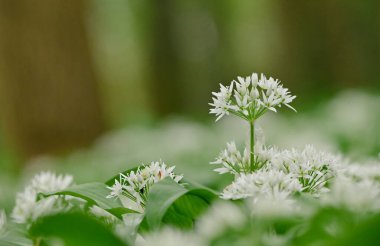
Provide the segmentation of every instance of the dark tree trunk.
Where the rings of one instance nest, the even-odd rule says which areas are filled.
[[[0,0],[0,73],[1,111],[6,133],[13,142],[17,149],[27,156],[45,153],[56,153],[89,143],[103,130],[103,124],[95,76],[84,25],[84,0]]]

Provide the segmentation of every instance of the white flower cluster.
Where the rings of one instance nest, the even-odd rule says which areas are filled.
[[[357,213],[376,212],[380,212],[380,185],[378,181],[373,180],[369,179],[361,180],[356,180],[343,175],[336,178],[332,184],[331,191],[328,193],[324,194],[321,198],[323,204],[340,208],[344,208],[352,211]]]
[[[73,177],[69,175],[56,175],[50,172],[41,172],[34,177],[29,185],[25,189],[23,192],[17,194],[16,200],[16,204],[12,212],[12,216],[13,220],[17,223],[24,223],[28,224],[34,221],[38,218],[42,216],[62,211],[64,211],[70,207],[65,200],[64,196],[51,196],[44,199],[38,200],[38,194],[41,193],[55,192],[56,191],[62,190],[72,185],[73,181]]]
[[[225,201],[219,201],[212,204],[212,205],[198,221],[196,225],[196,231],[201,237],[210,241],[217,237],[221,235],[225,232],[231,229],[237,230],[243,228],[247,220],[246,216],[240,208],[233,203],[229,203]]]
[[[215,161],[210,163],[210,164],[217,165],[222,165],[222,167],[214,169],[214,171],[218,172],[219,174],[230,173],[236,175],[247,172],[247,167],[249,167],[250,161],[250,153],[248,149],[249,148],[245,148],[243,154],[241,154],[239,150],[236,148],[236,144],[233,142],[229,142],[231,143],[227,143],[227,148],[220,153],[220,154]]]
[[[229,86],[224,86],[220,84],[220,92],[213,92],[214,97],[212,98],[213,102],[209,104],[214,108],[210,108],[210,113],[217,115],[217,121],[225,115],[229,115],[231,113],[249,121],[255,120],[264,114],[268,110],[276,112],[276,107],[280,107],[284,105],[294,110],[295,112],[295,109],[289,105],[296,97],[291,95],[287,88],[284,88],[280,81],[271,77],[268,79],[262,74],[260,78],[255,72],[252,75],[245,78],[238,77],[238,81],[233,80]]]
[[[119,179],[116,179],[114,185],[110,187],[108,187],[111,191],[107,198],[119,198],[125,207],[139,211],[143,211],[146,203],[148,194],[150,189],[153,184],[168,177],[172,179],[178,183],[182,178],[182,176],[174,174],[173,169],[174,171],[175,166],[169,167],[165,163],[161,162],[152,162],[150,165],[146,166],[139,167],[136,172],[132,171],[126,175],[120,173]]]
[[[300,182],[291,174],[287,174],[282,171],[278,170],[273,170],[261,169],[256,172],[248,174],[242,174],[231,184],[224,189],[222,196],[223,199],[240,199],[250,197],[275,196],[279,194],[284,193],[288,195],[303,191],[302,190],[302,186]]]
[[[0,234],[1,236],[4,232],[5,233],[7,221],[7,218],[5,212],[2,210],[0,210]]]
[[[262,168],[253,173],[246,172],[243,168],[246,163],[245,158],[242,158],[240,153],[234,144],[229,144],[227,150],[225,150],[214,164],[222,164],[222,167],[215,170],[221,173],[231,173],[235,175],[236,179],[233,183],[224,190],[222,197],[226,199],[239,199],[258,195],[258,193],[266,193],[270,191],[272,195],[279,191],[284,191],[290,194],[297,191],[310,193],[314,195],[318,195],[322,192],[327,190],[327,182],[336,175],[339,167],[339,158],[324,152],[318,152],[311,146],[307,146],[303,151],[294,150],[296,149],[280,151],[273,147],[268,148],[258,144],[255,146],[257,151],[255,157],[257,162],[263,163]]]
[[[336,176],[339,169],[340,158],[325,152],[317,151],[312,145],[307,145],[304,150],[300,151],[295,149],[282,151],[276,154],[271,160],[268,168],[276,168],[292,175],[299,180],[302,185],[302,191],[311,193],[317,195],[322,192],[327,190],[326,185],[329,180],[335,176]]]
[[[336,207],[343,207],[356,213],[375,212],[380,212],[380,185],[379,181],[380,175],[380,162],[370,162],[372,163],[356,164],[348,164],[333,181],[331,187],[330,192],[325,194],[321,197],[323,204]]]
[[[198,237],[192,233],[179,230],[168,227],[166,227],[160,231],[154,232],[146,235],[144,239],[139,240],[135,241],[137,246],[176,246],[180,245],[185,246],[203,246],[207,245]]]
[[[367,180],[379,181],[380,179],[380,163],[376,162],[369,162],[371,163],[357,164],[351,164],[347,166],[344,170],[344,173],[346,176],[358,181]]]

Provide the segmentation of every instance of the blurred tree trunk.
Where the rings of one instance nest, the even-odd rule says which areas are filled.
[[[284,76],[280,76],[285,80],[290,81],[300,78],[307,79],[307,83],[302,83],[305,87],[311,85],[312,88],[302,88],[310,91],[328,89],[333,86],[331,82],[336,82],[341,86],[351,87],[367,85],[379,80],[378,58],[380,54],[380,38],[379,31],[380,23],[378,19],[380,11],[380,1],[374,0],[363,2],[350,0],[344,1],[312,1],[294,0],[292,1],[280,1],[280,10],[281,21],[284,37],[284,59],[279,59],[278,69],[282,69]]]
[[[6,132],[14,143],[16,148],[27,157],[36,154],[61,152],[88,143],[98,135],[103,128],[100,105],[97,91],[95,74],[92,65],[90,53],[84,25],[85,17],[84,0],[0,0],[0,83],[2,118],[4,122]]]
[[[181,110],[183,102],[180,73],[181,75],[178,49],[178,45],[176,41],[173,25],[174,21],[173,18],[176,14],[175,7],[175,0],[155,0],[149,1],[152,15],[150,21],[152,35],[150,45],[150,60],[152,77],[148,86],[152,100],[154,112],[158,113],[158,116],[165,116],[174,113],[179,113]]]

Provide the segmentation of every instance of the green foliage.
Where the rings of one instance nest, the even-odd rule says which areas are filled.
[[[100,246],[108,245],[119,246],[123,246],[127,245],[114,235],[106,226],[94,219],[81,213],[68,213],[66,214],[61,214],[45,217],[32,226],[30,233],[35,240],[45,242],[47,238],[57,238],[62,240],[66,245],[75,246],[81,246],[85,245]]]
[[[78,185],[73,186],[66,189],[62,191],[55,192],[48,194],[42,194],[43,196],[60,195],[67,195],[72,196],[83,199],[88,202],[88,206],[96,205],[114,215],[117,217],[121,218],[122,214],[129,213],[136,213],[136,211],[123,207],[119,199],[111,199],[105,198],[109,195],[109,190],[106,185],[102,183],[94,182],[93,183],[89,183]]]
[[[148,201],[145,213],[145,217],[146,223],[142,223],[146,228],[143,229],[153,230],[158,228],[164,224],[169,224],[183,229],[188,228],[192,228],[194,219],[198,217],[209,205],[217,196],[212,190],[200,186],[188,184],[183,186],[170,179],[166,179],[154,185],[148,197]]]

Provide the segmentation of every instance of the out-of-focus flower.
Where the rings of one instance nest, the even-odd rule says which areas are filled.
[[[123,215],[122,221],[121,223],[117,223],[115,227],[115,233],[122,239],[127,242],[130,241],[135,241],[137,245],[142,239],[140,234],[138,234],[139,225],[140,225],[144,217],[144,215],[143,214],[135,213],[128,213]]]
[[[5,212],[2,210],[0,210],[0,234],[1,236],[4,232],[5,233],[6,226],[7,222],[7,218]]]
[[[252,215],[257,217],[264,218],[273,218],[287,216],[292,216],[296,214],[300,213],[301,206],[297,202],[291,195],[293,195],[288,191],[281,190],[275,189],[271,192],[260,194],[258,196],[247,199],[247,204],[251,211]]]
[[[162,230],[158,231],[145,235],[143,240],[137,240],[136,243],[137,246],[179,246],[177,245],[186,246],[202,246],[206,245],[200,238],[189,232],[181,231],[167,227]]]
[[[380,163],[378,162],[371,162],[369,163],[357,164],[353,164],[347,165],[343,172],[344,172],[344,175],[358,181],[367,180],[377,181],[380,180]]]
[[[357,181],[351,178],[348,178],[344,176],[338,176],[332,184],[331,191],[328,193],[324,194],[321,198],[323,204],[338,207],[343,207],[357,213],[374,212],[380,211],[380,185],[379,183],[369,179]]]
[[[262,74],[260,80],[257,73],[253,73],[252,75],[245,78],[239,77],[237,81],[233,80],[229,86],[220,85],[220,92],[213,92],[214,97],[212,98],[213,102],[209,104],[214,108],[210,108],[210,113],[217,115],[217,121],[225,115],[229,115],[231,113],[249,121],[255,120],[264,114],[269,110],[277,112],[276,107],[280,107],[284,105],[295,111],[295,109],[289,105],[296,97],[291,95],[287,88],[284,88],[280,81],[271,77],[268,79]]]
[[[31,187],[35,190],[39,192],[49,192],[62,190],[70,186],[73,182],[73,177],[70,175],[57,175],[53,173],[49,172],[41,172],[34,177],[31,182]]]
[[[237,230],[244,226],[247,220],[245,215],[241,209],[232,203],[219,201],[213,204],[203,216],[201,217],[196,225],[196,229],[197,235],[199,235],[203,238],[210,240],[219,236],[220,236],[231,228]]]
[[[66,188],[70,186],[73,181],[73,177],[69,175],[56,175],[52,173],[48,172],[42,172],[36,175],[32,180],[30,184],[26,187],[24,191],[17,194],[16,200],[16,204],[12,212],[12,216],[13,220],[17,223],[30,223],[38,219],[39,217],[50,214],[67,210],[70,205],[66,202],[64,196],[52,196],[42,199],[38,201],[37,197],[39,193],[44,192],[53,192],[61,190]]]
[[[150,189],[153,184],[168,177],[172,179],[178,183],[182,179],[182,175],[176,175],[173,171],[175,167],[173,165],[172,167],[166,166],[166,164],[160,161],[161,162],[153,162],[147,166],[143,166],[136,171],[137,172],[131,171],[129,174],[125,175],[121,173],[118,181],[116,178],[114,185],[110,187],[108,187],[111,191],[107,198],[119,198],[125,207],[136,210],[142,212],[145,206]]]
[[[227,199],[240,199],[249,197],[266,196],[274,196],[277,194],[281,194],[281,192],[286,192],[292,194],[296,192],[300,192],[302,190],[302,186],[297,178],[296,178],[291,174],[286,174],[285,172],[278,170],[268,170],[262,169],[250,174],[242,174],[231,184],[225,188],[222,194],[222,198]]]
[[[118,218],[113,215],[105,210],[95,205],[94,205],[90,207],[89,211],[91,214],[105,222],[107,224],[113,225],[117,220],[118,222]]]

